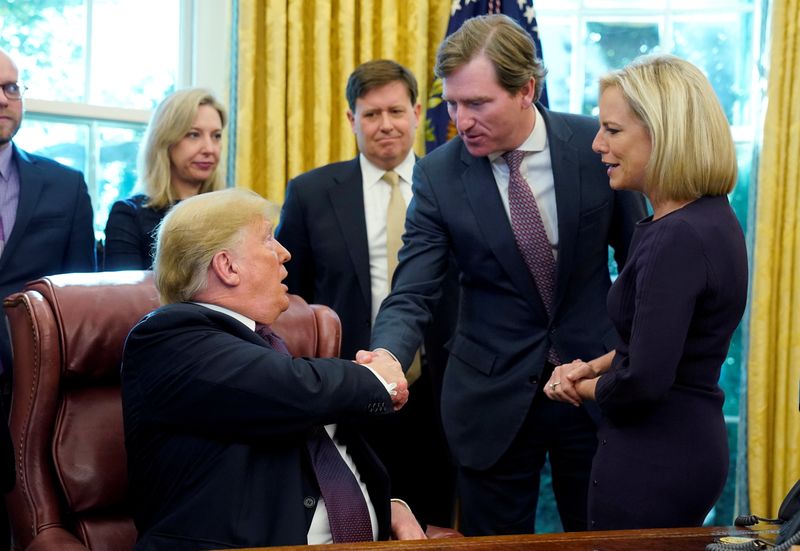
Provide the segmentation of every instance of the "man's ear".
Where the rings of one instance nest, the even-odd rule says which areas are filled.
[[[350,124],[351,129],[355,134],[355,117],[354,113],[350,110],[348,109],[346,114],[348,120]]]
[[[527,83],[523,85],[519,92],[521,96],[522,104],[523,109],[530,109],[534,102],[535,91],[536,87],[536,81],[532,76]]]
[[[212,258],[210,268],[221,283],[227,286],[236,286],[240,283],[239,268],[230,251],[223,250],[216,253]]]

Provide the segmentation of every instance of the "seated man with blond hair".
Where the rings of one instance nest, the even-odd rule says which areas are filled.
[[[230,189],[189,198],[172,209],[159,227],[154,267],[156,284],[163,306],[147,316],[133,328],[126,342],[122,370],[123,409],[131,495],[139,538],[135,550],[191,550],[361,541],[425,538],[411,512],[400,502],[390,502],[388,476],[378,460],[347,420],[400,409],[408,399],[407,383],[397,362],[373,361],[368,366],[341,359],[292,358],[281,340],[268,326],[290,305],[284,280],[290,254],[272,235],[273,205],[253,192]]]

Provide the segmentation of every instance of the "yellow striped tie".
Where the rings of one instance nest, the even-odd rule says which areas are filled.
[[[406,214],[406,205],[401,192],[399,182],[399,175],[394,171],[387,171],[383,176],[383,180],[391,185],[391,193],[387,211],[386,241],[387,245],[387,270],[388,287],[391,288],[392,278],[398,263],[398,253],[401,246]],[[409,385],[419,378],[421,371],[420,351],[417,351],[411,365],[406,373],[406,377]]]

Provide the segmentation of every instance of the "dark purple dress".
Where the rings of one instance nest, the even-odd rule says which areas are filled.
[[[744,236],[726,197],[703,197],[655,221],[649,218],[637,224],[628,261],[610,290],[607,301],[609,313],[620,337],[611,369],[598,380],[595,397],[605,419],[598,432],[598,450],[593,462],[588,510],[590,529],[600,530],[661,527],[700,526],[723,489],[728,469],[728,444],[722,409],[724,395],[718,384],[721,367],[727,355],[731,337],[744,312],[747,293],[747,259]]]

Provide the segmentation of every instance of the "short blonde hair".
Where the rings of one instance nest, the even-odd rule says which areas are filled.
[[[621,70],[614,71],[600,78],[599,85],[601,94],[610,87],[618,87],[635,116],[647,127],[652,143],[652,154],[646,170],[647,193],[664,200],[690,200],[706,195],[716,196],[730,193],[736,184],[737,168],[735,148],[727,118],[708,80],[698,68],[689,62],[672,55],[657,54],[638,58]]]
[[[171,163],[168,150],[183,138],[192,126],[200,106],[208,105],[214,108],[219,114],[224,129],[227,119],[225,108],[218,102],[210,91],[199,88],[191,88],[174,92],[162,100],[152,115],[144,140],[144,146],[140,151],[138,162],[138,169],[140,177],[140,186],[148,198],[147,206],[156,209],[166,208],[178,201],[171,184]],[[199,193],[224,189],[224,180],[218,165],[209,179],[202,184]]]
[[[215,254],[222,250],[235,248],[243,238],[245,229],[252,223],[264,220],[273,220],[277,210],[274,205],[253,191],[232,188],[224,190],[200,194],[182,201],[170,210],[158,227],[154,265],[155,284],[162,304],[189,301],[206,286],[208,269]]]

